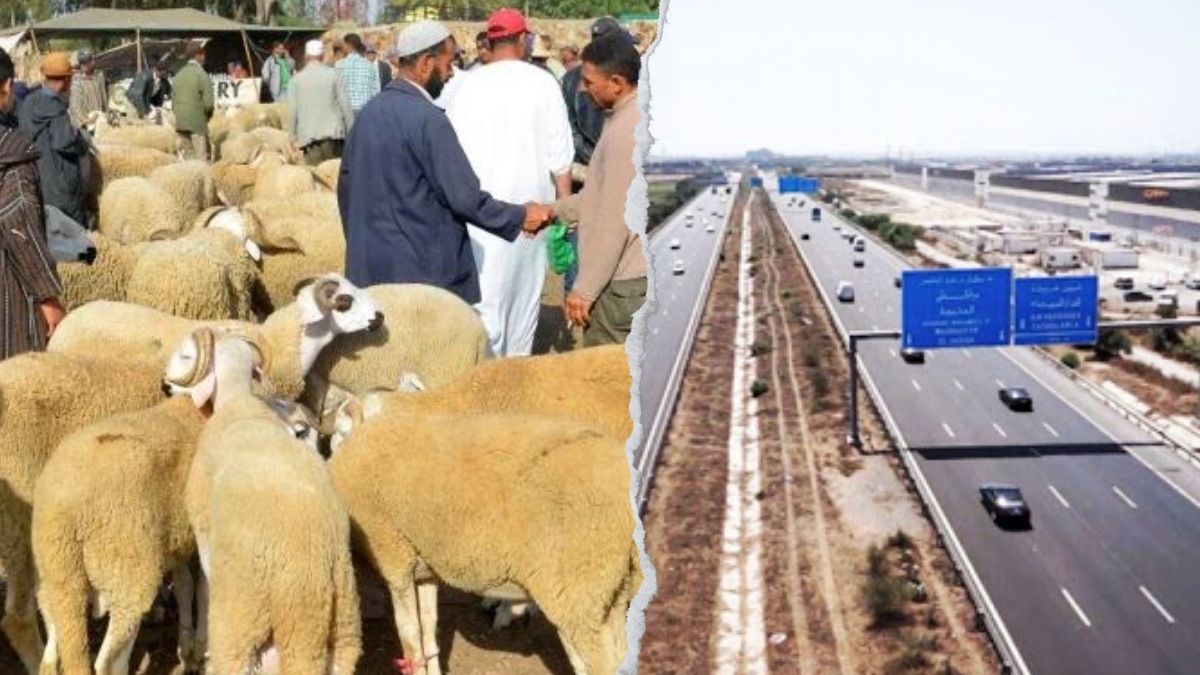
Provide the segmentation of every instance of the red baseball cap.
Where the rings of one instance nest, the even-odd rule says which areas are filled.
[[[487,20],[486,31],[489,39],[500,39],[528,31],[525,18],[521,12],[515,9],[507,8],[502,8],[493,13]]]

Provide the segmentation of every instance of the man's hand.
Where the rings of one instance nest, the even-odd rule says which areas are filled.
[[[590,313],[593,303],[573,291],[568,293],[564,301],[563,307],[565,316],[569,324],[583,327],[587,327],[590,320]]]
[[[51,337],[56,329],[57,325],[61,322],[66,315],[66,310],[57,298],[53,298],[39,303],[38,307],[44,320],[47,325],[47,340]]]
[[[549,223],[553,218],[553,210],[548,206],[530,202],[525,205],[526,209],[525,218],[523,226],[524,233],[529,236],[533,236]]]

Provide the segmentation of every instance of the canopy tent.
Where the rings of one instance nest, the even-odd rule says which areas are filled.
[[[254,60],[250,37],[269,39],[285,39],[297,36],[318,36],[325,31],[318,28],[267,26],[250,26],[190,8],[154,10],[127,10],[92,8],[56,17],[29,27],[28,34],[36,50],[40,50],[39,43],[51,40],[129,36],[133,37],[138,45],[137,62],[139,69],[144,62],[141,46],[143,36],[197,37],[240,36],[247,59],[246,67],[253,72]]]

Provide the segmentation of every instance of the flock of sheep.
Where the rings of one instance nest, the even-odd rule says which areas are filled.
[[[484,327],[475,310],[451,293],[424,285],[355,286],[343,277],[344,242],[336,204],[337,165],[301,167],[284,131],[281,109],[262,105],[213,122],[221,157],[214,163],[178,160],[170,126],[97,124],[99,229],[91,233],[48,206],[47,231],[71,310],[44,351],[0,361],[0,559],[8,580],[1,628],[30,675],[127,675],[140,623],[167,579],[179,613],[178,655],[186,671],[225,675],[261,672],[352,675],[361,652],[361,617],[352,563],[354,551],[377,570],[389,588],[406,673],[438,675],[437,587],[444,583],[509,605],[534,603],[556,627],[576,673],[613,674],[626,655],[626,611],[642,583],[625,443],[631,432],[629,368],[622,345],[516,359],[491,359]],[[110,619],[94,662],[86,630],[89,615]]]

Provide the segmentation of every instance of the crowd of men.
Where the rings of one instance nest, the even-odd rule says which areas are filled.
[[[580,51],[566,45],[553,55],[518,10],[503,9],[494,13],[476,39],[477,59],[468,66],[450,30],[435,20],[407,26],[383,56],[353,33],[333,42],[331,60],[321,40],[306,42],[299,67],[283,43],[275,44],[262,66],[262,98],[290,105],[291,136],[309,164],[342,158],[337,197],[347,244],[346,274],[355,284],[425,283],[453,291],[481,313],[494,356],[528,355],[532,351],[548,264],[546,227],[556,220],[567,225],[578,262],[566,273],[564,311],[568,323],[583,328],[585,346],[624,342],[647,292],[646,265],[640,238],[624,222],[626,195],[635,174],[633,159],[640,57],[635,38],[610,17],[592,23],[591,42]],[[47,54],[40,65],[44,83],[26,92],[17,87],[11,58],[0,50],[0,313],[0,358],[42,347],[63,315],[60,282],[46,250],[42,203],[53,206],[91,228],[96,214],[87,212],[84,197],[92,141],[86,129],[94,112],[108,110],[106,83],[89,52]],[[203,41],[192,41],[186,46],[186,63],[172,76],[160,59],[135,75],[127,95],[138,116],[149,116],[169,101],[185,158],[210,159],[208,128],[216,104]],[[245,70],[228,64],[231,77]]]

